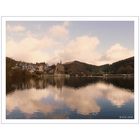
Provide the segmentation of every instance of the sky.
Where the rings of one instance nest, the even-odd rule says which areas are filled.
[[[10,57],[16,60],[35,63],[38,62],[45,62],[49,64],[55,64],[61,61],[63,63],[76,60],[91,64],[97,65],[110,64],[114,62],[134,56],[134,21],[6,21],[6,56]]]

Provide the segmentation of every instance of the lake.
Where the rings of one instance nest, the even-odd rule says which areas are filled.
[[[6,118],[9,119],[134,119],[134,78],[104,78],[82,77],[81,78],[77,77],[64,78],[56,77],[51,77],[44,79],[30,79],[22,81],[17,81],[13,80],[7,81],[6,86]]]

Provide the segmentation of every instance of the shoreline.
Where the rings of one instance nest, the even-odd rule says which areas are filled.
[[[72,77],[79,78],[134,78],[134,74],[107,74],[99,75],[85,76],[79,76],[77,75],[73,76],[75,75],[63,74],[54,74],[50,75],[46,74],[41,74],[43,75],[37,75],[38,78],[48,78],[52,77],[53,79],[53,77],[60,78],[74,78]]]

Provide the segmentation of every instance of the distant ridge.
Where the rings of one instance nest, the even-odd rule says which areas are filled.
[[[66,70],[66,73],[70,73],[74,75],[76,74],[80,74],[84,73],[85,75],[94,74],[94,75],[97,74],[97,75],[100,74],[108,73],[117,74],[133,74],[134,72],[134,57],[131,57],[129,58],[115,62],[110,65],[111,64],[106,64],[99,66],[93,65],[78,61],[74,61],[70,63],[65,63],[64,66]]]
[[[111,74],[134,74],[134,57],[131,57],[129,58],[115,62],[111,64],[106,64],[99,66],[94,65],[90,64],[89,64],[75,60],[76,61],[67,62],[63,64],[61,65],[63,65],[65,70],[65,74],[76,75],[81,76],[94,75]],[[8,57],[6,57],[6,65],[7,69],[8,69],[13,66],[17,63],[19,62],[22,63],[27,63],[25,62],[17,61]],[[53,67],[50,66],[51,69],[55,68],[55,66]]]

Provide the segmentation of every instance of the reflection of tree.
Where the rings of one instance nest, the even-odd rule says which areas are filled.
[[[79,78],[73,77],[74,78],[66,79],[65,81],[65,85],[71,87],[78,88],[86,86],[90,84],[100,82],[104,82],[110,84],[114,84],[112,85],[116,86],[120,88],[123,88],[128,89],[133,91],[134,89],[134,78],[104,78],[106,79],[102,78],[98,78],[86,77]]]
[[[49,85],[56,86],[57,88],[62,90],[62,87],[65,86],[69,87],[76,88],[84,87],[90,84],[96,83],[101,81],[102,82],[109,83],[107,84],[112,84],[120,88],[123,88],[128,89],[133,91],[134,89],[134,78],[102,78],[84,77],[72,77],[68,78],[60,77],[47,77],[49,78],[41,79],[30,79],[18,80],[18,81],[14,79],[10,79],[6,81],[6,92],[8,93],[16,89],[21,89],[21,90],[33,88],[39,89],[43,89],[48,87]]]
[[[105,79],[105,82],[112,84],[115,86],[120,87],[118,88],[123,88],[128,89],[132,91],[134,91],[134,78],[107,78],[109,79]]]
[[[84,77],[72,77],[68,79],[65,79],[65,85],[69,87],[78,88],[86,86],[90,84],[98,82],[100,80],[98,78]]]

